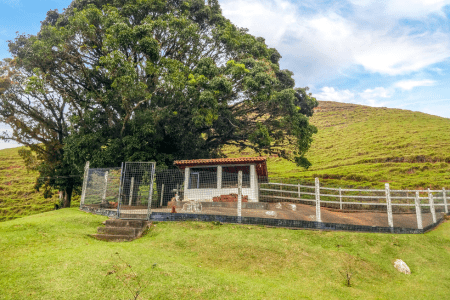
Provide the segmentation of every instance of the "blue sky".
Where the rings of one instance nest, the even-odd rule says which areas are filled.
[[[302,1],[286,0],[219,0],[225,17],[229,18],[236,26],[248,28],[251,34],[265,38],[268,45],[277,49],[283,57],[280,63],[282,68],[293,71],[297,87],[309,87],[312,93],[317,99],[412,110],[450,118],[450,21],[450,0],[392,0],[388,1],[374,0],[306,0]],[[27,0],[0,0],[0,60],[9,56],[6,41],[14,39],[16,31],[29,34],[36,34],[48,10],[57,8],[61,11],[70,4],[70,0],[31,1]],[[0,141],[0,149],[17,145],[11,143],[5,144]],[[0,130],[5,129],[4,125],[0,124]]]

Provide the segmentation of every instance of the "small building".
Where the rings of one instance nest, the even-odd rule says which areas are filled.
[[[258,183],[262,180],[267,181],[267,166],[265,157],[246,157],[242,158],[230,158],[208,159],[184,160],[175,161],[174,163],[179,169],[184,170],[184,200],[192,200],[206,202],[212,202],[214,197],[219,197],[224,195],[237,194],[238,180],[238,172],[242,171],[243,176],[242,183],[242,195],[247,197],[249,202],[258,202]]]

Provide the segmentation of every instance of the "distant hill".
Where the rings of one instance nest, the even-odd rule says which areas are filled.
[[[291,178],[312,183],[315,177],[319,177],[323,185],[355,187],[372,187],[383,188],[385,182],[389,182],[392,188],[450,188],[450,119],[400,109],[378,108],[358,105],[323,101],[319,101],[319,105],[310,121],[320,130],[314,137],[314,141],[307,156],[313,164],[309,170],[304,170],[293,163],[278,157],[268,157],[269,176],[283,178]],[[41,193],[33,191],[33,187],[37,172],[27,172],[18,152],[18,148],[0,150],[0,220],[10,219],[53,209],[57,199],[56,195],[51,199],[44,199]],[[250,156],[258,155],[246,148],[240,154],[236,148],[225,147],[225,152],[229,157]]]
[[[32,171],[27,171],[23,161],[17,151],[22,147],[8,149],[0,150],[0,221],[3,221],[47,211],[54,209],[54,204],[57,203],[57,195],[50,199],[45,199],[41,192],[34,191],[34,185],[38,176],[38,172]]]
[[[316,110],[310,122],[318,127],[319,132],[314,137],[314,141],[310,150],[307,154],[308,159],[313,163],[312,167],[307,171],[286,160],[276,157],[269,157],[268,162],[268,170],[270,175],[276,177],[301,179],[312,182],[315,176],[321,178],[321,182],[329,185],[352,186],[367,186],[383,188],[385,182],[389,182],[392,188],[426,188],[431,187],[440,188],[445,187],[450,189],[450,119],[407,110],[369,107],[367,106],[325,101],[319,101],[319,106]],[[234,147],[227,147],[225,152],[231,157],[256,155],[250,150],[246,148],[241,154]]]

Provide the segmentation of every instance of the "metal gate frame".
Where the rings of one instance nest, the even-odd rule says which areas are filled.
[[[122,162],[121,167],[121,171],[119,191],[117,210],[117,218],[124,219],[145,219],[150,220],[151,214],[151,207],[153,191],[153,187],[155,176],[156,162]],[[150,165],[150,169],[147,171],[150,171],[149,189],[149,193],[147,201],[148,201],[147,207],[146,218],[138,217],[137,218],[123,217],[121,213],[121,208],[123,201],[125,197],[124,191],[124,187],[127,173],[127,166],[133,165],[131,164]],[[132,177],[131,186],[131,193],[133,193],[134,185],[133,187],[134,181],[134,177]],[[137,190],[143,185],[138,184]],[[137,214],[138,216],[142,216],[143,214]],[[133,194],[129,197],[133,198]],[[129,202],[132,203],[132,198]]]

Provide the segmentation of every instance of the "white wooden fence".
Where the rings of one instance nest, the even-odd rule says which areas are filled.
[[[417,229],[423,229],[422,218],[422,208],[428,208],[432,216],[433,225],[438,221],[436,215],[436,207],[443,207],[445,214],[448,214],[448,205],[447,200],[450,196],[444,187],[442,190],[391,190],[388,182],[385,185],[385,189],[352,189],[321,187],[318,178],[315,178],[315,185],[288,184],[284,183],[269,182],[260,184],[259,193],[260,201],[266,198],[278,201],[286,201],[306,203],[316,206],[316,222],[322,222],[321,213],[321,207],[325,204],[333,204],[338,205],[341,211],[345,205],[360,206],[366,211],[370,210],[370,206],[384,207],[387,214],[388,227],[394,228],[393,211],[393,207],[415,207],[415,212],[417,220]],[[370,193],[373,195],[361,195],[361,193]],[[433,194],[441,194],[441,196],[434,195]],[[270,188],[263,188],[267,185]],[[426,196],[421,196],[421,194],[426,194]],[[398,194],[407,194],[403,195],[398,196]]]

